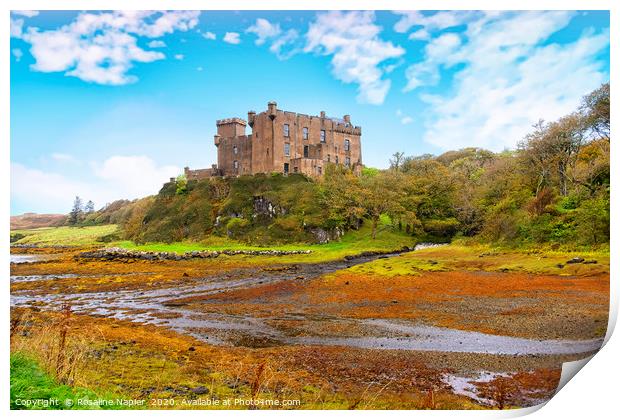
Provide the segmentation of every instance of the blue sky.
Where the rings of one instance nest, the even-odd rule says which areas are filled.
[[[476,146],[498,151],[514,147],[540,117],[551,121],[575,109],[583,95],[609,80],[609,12],[473,12],[463,11],[355,12],[246,11],[238,12],[57,12],[13,11],[11,19],[11,215],[26,212],[67,212],[76,193],[100,206],[117,198],[135,198],[155,193],[166,179],[181,172],[183,166],[206,167],[217,161],[213,139],[216,119],[234,116],[245,118],[248,110],[264,111],[269,100],[276,100],[281,109],[316,115],[323,110],[330,116],[350,115],[354,124],[362,126],[363,158],[366,165],[384,168],[395,151],[415,155]]]

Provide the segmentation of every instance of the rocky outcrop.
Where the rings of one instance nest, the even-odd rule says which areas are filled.
[[[178,261],[196,258],[216,258],[221,255],[255,255],[278,256],[301,254],[309,254],[313,251],[307,250],[292,250],[288,251],[276,250],[233,250],[211,251],[192,251],[181,254],[170,252],[161,252],[139,251],[128,250],[120,248],[108,248],[99,250],[83,252],[73,257],[77,260],[92,260],[115,261],[144,260],[151,261],[174,260]]]
[[[286,213],[284,209],[277,206],[267,199],[261,196],[255,196],[253,204],[253,218],[259,217],[263,217],[271,219],[281,214],[285,214]]]
[[[314,228],[309,230],[311,234],[312,234],[314,238],[316,243],[323,244],[327,243],[334,240],[338,240],[343,234],[341,229],[337,228],[329,231],[321,228]]]

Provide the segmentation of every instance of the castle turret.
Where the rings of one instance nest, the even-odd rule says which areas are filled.
[[[348,115],[344,115],[343,117],[343,121],[344,119],[345,123],[350,124],[350,115],[346,114]]]
[[[251,127],[253,127],[254,123],[255,115],[256,117],[256,112],[251,110],[252,111],[248,111],[248,125]]]
[[[268,104],[268,114],[269,116],[272,120],[275,119],[277,112],[277,103],[274,101],[270,101]]]

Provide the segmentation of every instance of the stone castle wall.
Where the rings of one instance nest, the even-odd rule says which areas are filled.
[[[214,137],[214,142],[218,150],[218,166],[207,170],[198,170],[190,171],[191,177],[208,176],[234,176],[250,174],[278,172],[283,173],[292,173],[297,172],[314,177],[323,175],[325,164],[332,163],[346,165],[359,172],[362,166],[361,137],[361,127],[352,125],[349,115],[345,115],[342,119],[327,117],[323,111],[319,116],[314,116],[279,110],[275,102],[270,102],[266,111],[257,114],[252,111],[248,112],[248,121],[238,118],[230,118],[217,121],[217,133]],[[246,135],[247,124],[251,127],[253,133]]]

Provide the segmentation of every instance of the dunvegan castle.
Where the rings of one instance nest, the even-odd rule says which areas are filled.
[[[217,133],[213,136],[218,155],[218,163],[207,169],[191,169],[186,167],[184,171],[187,180],[198,180],[215,176],[234,176],[277,172],[285,174],[294,173],[301,173],[311,177],[320,177],[323,173],[325,166],[330,163],[344,165],[359,174],[362,167],[361,142],[361,127],[352,125],[349,115],[344,115],[343,119],[328,117],[322,111],[319,116],[313,116],[280,110],[275,102],[269,102],[267,110],[259,113],[249,110],[247,122],[240,118],[229,118],[216,121]],[[246,134],[246,125],[251,127],[251,134]]]

